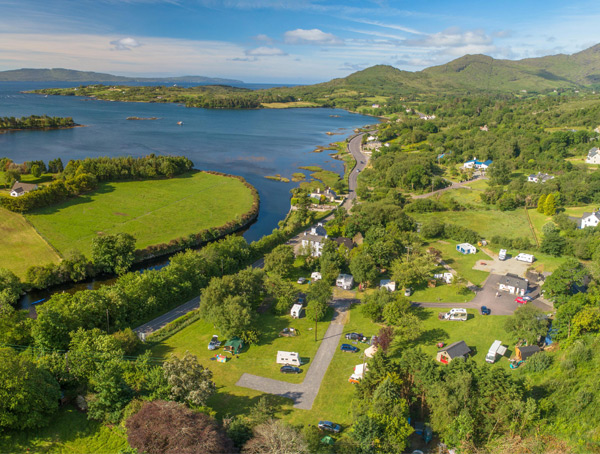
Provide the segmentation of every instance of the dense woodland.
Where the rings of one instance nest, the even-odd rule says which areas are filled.
[[[5,130],[15,130],[38,129],[48,129],[67,128],[77,126],[71,117],[51,117],[44,115],[43,116],[31,115],[32,116],[18,118],[12,117],[0,117],[0,131]]]

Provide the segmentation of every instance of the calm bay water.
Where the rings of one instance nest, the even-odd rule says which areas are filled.
[[[374,122],[373,118],[334,109],[312,109],[210,110],[185,107],[173,104],[127,103],[91,100],[84,98],[24,94],[20,92],[37,88],[78,86],[80,83],[32,83],[0,82],[0,116],[18,117],[32,115],[69,116],[86,127],[52,131],[22,131],[14,133],[0,134],[0,157],[7,157],[17,162],[42,159],[46,162],[59,156],[66,165],[68,160],[102,156],[142,156],[152,153],[159,155],[185,155],[193,161],[196,169],[213,170],[242,176],[258,190],[261,200],[260,212],[257,221],[243,234],[247,240],[253,241],[272,231],[289,211],[290,190],[297,184],[269,181],[263,176],[279,174],[286,177],[298,171],[298,166],[315,165],[342,173],[342,163],[331,158],[327,153],[312,153],[315,148],[342,139],[351,134],[353,129]],[[154,121],[127,121],[130,116],[160,118]],[[341,134],[328,137],[327,131]]]

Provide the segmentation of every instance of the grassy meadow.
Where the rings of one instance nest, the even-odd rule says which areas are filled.
[[[52,263],[58,263],[60,258],[56,251],[50,247],[47,243],[26,220],[21,214],[16,213],[0,208],[0,268],[5,268],[10,270],[19,276],[24,277],[26,270],[32,265]]]
[[[101,183],[96,191],[62,203],[30,212],[25,216],[45,238],[57,249],[63,253],[75,249],[89,256],[91,252],[91,241],[99,233],[129,233],[137,239],[136,248],[142,248],[154,244],[166,243],[175,238],[199,232],[204,229],[221,226],[248,211],[253,203],[251,191],[238,179],[200,172],[195,172],[171,179]]]

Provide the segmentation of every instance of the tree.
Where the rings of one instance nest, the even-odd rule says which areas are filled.
[[[315,321],[315,341],[317,341],[317,322],[323,319],[327,312],[328,306],[328,302],[332,297],[333,294],[330,285],[326,282],[321,280],[312,284],[307,293],[307,300],[308,304],[306,310],[307,318]]]
[[[379,331],[376,337],[376,346],[381,349],[386,354],[394,338],[394,329],[389,326],[383,326]]]
[[[107,361],[100,364],[98,370],[90,379],[90,385],[94,395],[88,400],[88,417],[92,419],[101,420],[115,423],[119,421],[123,410],[131,400],[133,396],[133,391],[127,385],[123,377],[123,364],[121,358],[112,358]]]
[[[380,288],[378,291],[365,295],[363,302],[360,307],[362,313],[374,322],[379,323],[384,319],[383,312],[384,308],[395,300],[396,296],[391,292],[384,288]]]
[[[513,315],[508,318],[505,323],[505,329],[517,339],[524,339],[528,344],[532,344],[536,343],[539,337],[545,335],[548,330],[548,319],[542,311],[529,303],[518,308]]]
[[[545,206],[546,196],[545,194],[541,194],[538,200],[537,207],[537,212],[543,214],[545,210]]]
[[[399,287],[407,288],[420,285],[427,281],[436,265],[435,266],[434,258],[429,254],[415,254],[415,255],[402,259],[395,260],[392,264],[392,279],[396,281]]]
[[[556,205],[555,198],[554,194],[550,193],[551,194],[548,194],[544,203],[544,214],[548,216],[552,216],[556,214]]]
[[[38,178],[42,175],[42,169],[39,165],[35,164],[31,167],[30,171],[33,177]]]
[[[0,429],[8,429],[29,430],[38,428],[48,424],[50,416],[57,411],[60,394],[60,388],[55,379],[46,371],[37,367],[34,363],[22,355],[18,355],[13,349],[0,349]]]
[[[401,319],[411,310],[411,304],[409,300],[405,296],[397,295],[392,301],[385,305],[383,312],[383,317],[389,324],[394,325],[398,325],[401,323]]]
[[[264,257],[264,269],[268,272],[272,272],[284,277],[288,275],[293,266],[295,259],[293,248],[289,245],[283,244],[278,246],[271,252]]]
[[[279,454],[284,453],[305,454],[309,454],[307,443],[301,433],[281,420],[273,420],[259,425],[254,428],[254,436],[244,446],[242,452],[246,454]]]
[[[123,233],[100,235],[92,239],[92,258],[94,265],[103,272],[110,273],[123,274],[128,271],[135,258],[134,252],[135,250],[135,238],[129,234]]]
[[[499,185],[501,186],[509,184],[511,180],[511,169],[507,161],[503,160],[496,160],[490,167],[488,172],[490,179],[490,185]]]
[[[542,288],[546,298],[556,299],[555,303],[556,307],[567,301],[570,296],[574,294],[576,286],[582,286],[585,278],[588,274],[586,269],[577,259],[569,258],[554,271],[551,275],[547,277]]]
[[[218,426],[213,418],[203,413],[193,411],[176,402],[159,401],[144,402],[140,410],[126,420],[127,440],[131,447],[149,454],[194,454],[199,453],[218,454],[235,452],[234,445]]]
[[[17,302],[21,293],[21,283],[18,277],[11,271],[0,267],[0,314],[2,311],[3,306],[14,306]]]
[[[212,380],[212,371],[199,364],[196,356],[186,352],[183,358],[179,358],[173,355],[163,364],[164,373],[171,388],[171,396],[174,400],[192,405],[201,406],[206,405],[207,400],[216,390],[216,386]]]
[[[298,293],[297,289],[294,284],[278,275],[268,276],[266,280],[265,285],[269,294],[276,299],[275,309],[280,314],[284,314],[288,313],[292,305],[297,301]]]
[[[554,230],[545,234],[540,247],[540,251],[544,253],[552,255],[558,257],[562,255],[567,245],[567,242],[564,237],[562,237],[558,231]]]
[[[370,283],[375,282],[379,274],[375,261],[372,256],[363,250],[358,253],[351,258],[349,266],[355,281],[361,283]]]

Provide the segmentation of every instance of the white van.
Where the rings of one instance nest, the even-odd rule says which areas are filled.
[[[453,308],[447,313],[443,315],[443,319],[445,320],[458,321],[466,321],[468,318],[468,314],[465,308]]]
[[[520,253],[515,258],[516,260],[525,262],[529,263],[533,263],[535,259],[535,257],[534,256],[530,254]]]
[[[277,351],[277,363],[279,364],[286,365],[301,366],[300,358],[298,352]]]
[[[500,249],[498,258],[500,259],[498,260],[504,261],[506,258],[507,250],[505,249]]]
[[[302,314],[303,308],[302,304],[294,304],[291,309],[290,314],[292,318],[300,318]]]
[[[502,346],[502,344],[500,340],[495,340],[489,350],[485,358],[485,361],[493,364],[496,360],[497,355],[504,355],[506,351],[506,347]]]

